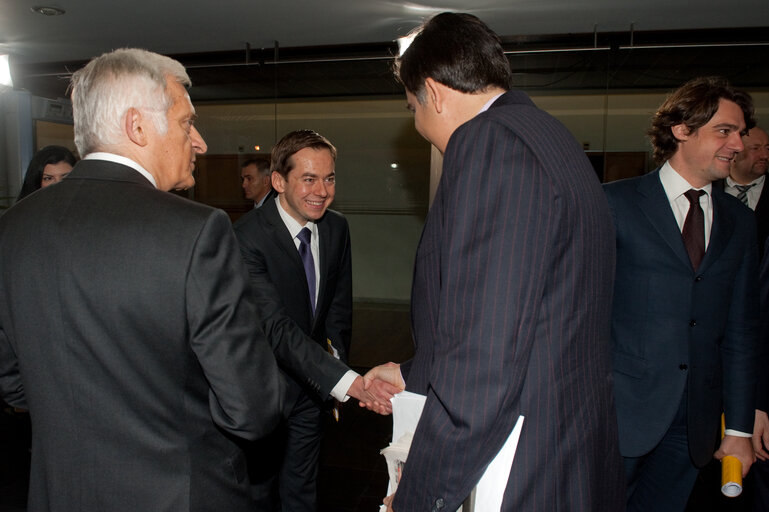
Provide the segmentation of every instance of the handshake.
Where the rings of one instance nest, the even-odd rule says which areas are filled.
[[[358,400],[360,407],[364,407],[381,415],[388,415],[392,413],[392,406],[390,399],[396,394],[405,389],[405,383],[400,372],[400,364],[389,362],[372,369],[362,377],[356,378],[346,394]]]

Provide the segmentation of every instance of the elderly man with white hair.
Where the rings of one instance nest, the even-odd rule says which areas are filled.
[[[252,440],[269,433],[279,422],[283,388],[269,344],[254,323],[257,312],[247,284],[247,274],[226,214],[166,192],[192,186],[196,155],[206,152],[206,144],[194,126],[195,112],[185,88],[191,83],[180,62],[144,50],[124,49],[99,56],[71,78],[76,145],[83,158],[66,179],[21,201],[0,219],[0,394],[9,404],[30,409],[33,437],[28,511],[244,511],[252,509],[245,460],[236,438]]]

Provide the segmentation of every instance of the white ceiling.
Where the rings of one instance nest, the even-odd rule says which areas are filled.
[[[0,53],[8,52],[25,62],[49,62],[83,60],[118,47],[130,46],[141,47],[166,54],[176,54],[243,49],[247,43],[253,48],[272,48],[277,40],[281,48],[390,41],[405,34],[429,14],[448,10],[469,12],[478,16],[502,36],[581,33],[630,31],[632,25],[636,31],[756,27],[769,27],[769,0],[678,0],[424,0],[420,3],[383,0],[285,0],[276,2],[250,0],[50,0],[0,0]],[[30,11],[32,6],[53,5],[67,11],[63,16],[47,17]]]

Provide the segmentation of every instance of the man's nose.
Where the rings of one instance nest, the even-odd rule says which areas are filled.
[[[207,149],[207,145],[198,130],[193,126],[190,133],[192,144],[196,154],[202,154],[206,153]]]

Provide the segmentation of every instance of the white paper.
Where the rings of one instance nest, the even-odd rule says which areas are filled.
[[[520,415],[511,433],[499,452],[489,464],[477,485],[475,503],[475,511],[483,511],[496,512],[500,511],[512,464],[522,429],[524,417]]]
[[[524,420],[524,416],[520,416],[508,438],[498,453],[489,464],[477,485],[475,500],[475,512],[496,512],[500,511],[512,464],[520,437]],[[414,434],[426,400],[424,395],[404,391],[394,396],[391,400],[393,407],[393,443]],[[394,482],[389,481],[387,496],[393,494]],[[379,512],[384,512],[387,508],[383,505]]]

